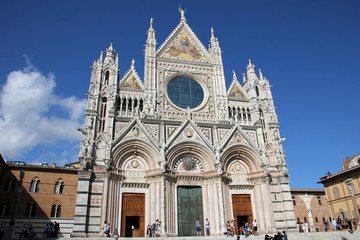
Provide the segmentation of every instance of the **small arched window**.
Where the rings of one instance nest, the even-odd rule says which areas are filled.
[[[40,186],[40,181],[39,179],[36,183],[35,192],[39,192]]]
[[[37,204],[35,203],[31,204],[30,202],[29,204],[27,204],[25,215],[25,217],[35,217],[36,215]]]
[[[108,85],[109,81],[109,71],[106,71],[105,75],[105,79],[104,84],[107,85]]]
[[[35,188],[36,184],[35,180],[32,180],[30,184],[30,187],[29,192],[35,192]]]
[[[259,90],[257,85],[255,88],[256,92],[256,96],[259,96]]]
[[[340,198],[340,194],[338,189],[336,186],[334,189],[334,193],[335,199],[339,199]]]
[[[56,205],[58,204],[53,204],[52,207],[51,212],[51,216],[49,217],[59,218],[61,214],[61,206],[60,204]]]
[[[63,181],[60,179],[58,180],[57,181],[54,188],[54,192],[55,194],[59,194],[63,193],[64,185]]]
[[[295,196],[292,196],[293,205],[296,206],[296,203]]]
[[[40,179],[39,181],[37,177],[35,178],[32,180],[31,180],[29,192],[39,192],[40,188]]]

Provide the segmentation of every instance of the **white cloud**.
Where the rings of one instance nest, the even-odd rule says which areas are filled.
[[[52,144],[62,140],[81,141],[82,135],[75,129],[79,126],[83,126],[84,114],[87,100],[74,97],[63,98],[54,94],[54,89],[56,85],[55,79],[55,75],[51,73],[44,75],[35,68],[28,61],[28,65],[25,69],[11,72],[7,77],[7,81],[2,87],[0,99],[0,151],[4,157],[13,158],[17,158],[34,147],[41,144]]]

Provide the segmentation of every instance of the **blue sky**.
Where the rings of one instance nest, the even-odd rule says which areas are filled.
[[[292,188],[322,188],[316,182],[328,171],[334,173],[342,169],[341,160],[360,152],[359,97],[360,81],[359,77],[360,53],[360,1],[354,1],[204,1],[7,1],[0,2],[0,151],[6,160],[18,160],[30,163],[55,162],[61,165],[76,161],[81,134],[75,128],[83,125],[86,98],[90,77],[90,65],[112,42],[119,56],[121,78],[129,68],[133,57],[138,74],[143,78],[144,46],[150,18],[154,19],[158,48],[179,22],[178,4],[186,10],[187,22],[205,46],[209,44],[211,27],[213,27],[223,52],[223,60],[227,86],[231,83],[233,69],[239,77],[245,72],[249,57],[270,82],[280,124],[280,135],[288,139],[284,144]]]

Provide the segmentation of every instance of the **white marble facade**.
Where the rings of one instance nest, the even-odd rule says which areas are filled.
[[[122,202],[123,193],[145,193],[145,227],[159,218],[163,223],[162,231],[164,235],[173,236],[178,235],[178,219],[177,190],[178,186],[200,186],[202,190],[203,219],[209,218],[212,236],[222,234],[225,222],[234,217],[232,198],[232,194],[250,194],[253,219],[257,219],[260,231],[291,229],[296,228],[285,158],[282,146],[284,139],[280,137],[279,126],[269,82],[262,74],[260,70],[256,74],[254,64],[249,62],[241,84],[234,71],[230,86],[226,88],[220,44],[212,29],[209,48],[207,50],[189,26],[182,10],[180,22],[165,41],[158,48],[152,20],[148,32],[145,49],[144,80],[139,79],[133,59],[130,69],[122,76],[119,72],[118,57],[112,45],[93,64],[90,83],[85,127],[78,129],[84,133],[79,155],[80,162],[83,168],[79,175],[79,183],[73,236],[91,236],[98,235],[104,221],[110,222],[112,227],[121,230]],[[199,105],[185,108],[173,102],[168,90],[170,82],[177,77],[187,77],[198,83],[202,90],[202,99]]]

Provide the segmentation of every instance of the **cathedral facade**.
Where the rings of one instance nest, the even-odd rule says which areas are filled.
[[[212,28],[209,48],[207,50],[189,26],[182,10],[180,22],[161,46],[157,46],[152,19],[147,34],[145,50],[144,79],[140,79],[133,60],[130,68],[122,77],[119,72],[118,56],[111,45],[92,66],[85,126],[79,129],[84,135],[80,148],[79,157],[82,168],[79,172],[77,198],[74,222],[73,236],[91,236],[98,235],[105,221],[110,223],[112,229],[117,228],[121,236],[145,236],[146,227],[156,221],[161,222],[161,234],[165,236],[187,236],[196,235],[195,222],[198,217],[201,225],[208,219],[211,227],[211,235],[222,235],[227,221],[232,220],[237,228],[256,219],[259,225],[259,231],[291,230],[296,228],[285,158],[283,151],[278,122],[269,83],[250,61],[240,83],[234,71],[232,82],[227,90],[223,67],[221,48]]]

